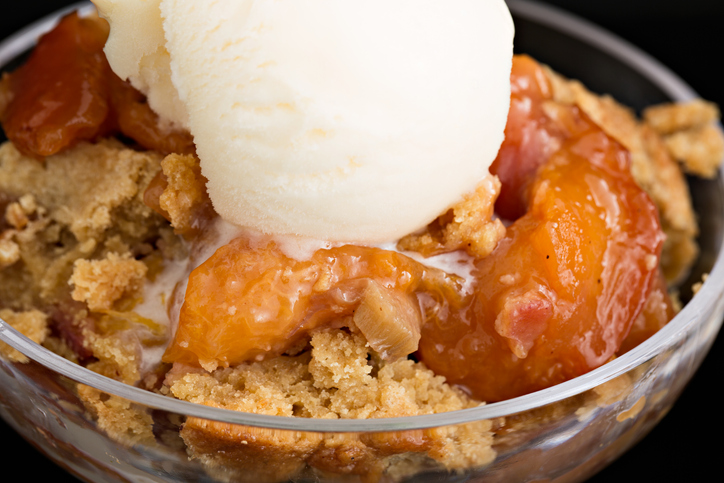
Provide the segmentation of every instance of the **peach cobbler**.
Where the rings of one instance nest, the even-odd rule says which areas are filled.
[[[526,56],[514,56],[510,78],[511,98],[504,140],[489,173],[470,193],[424,228],[387,244],[352,244],[264,234],[230,224],[216,213],[190,132],[161,121],[141,93],[113,72],[103,52],[109,25],[102,19],[71,14],[43,37],[23,67],[3,76],[0,86],[0,120],[8,140],[0,148],[0,317],[44,347],[105,376],[174,398],[238,411],[303,418],[385,418],[452,411],[524,395],[585,374],[645,341],[675,315],[678,303],[668,289],[683,279],[697,255],[697,226],[683,172],[711,178],[724,154],[716,107],[704,101],[651,107],[640,119],[609,97],[598,96]],[[495,459],[494,436],[516,423],[486,420],[450,429],[393,434],[388,439],[321,435],[285,441],[255,429],[189,418],[179,432],[189,455],[214,468],[233,468],[270,482],[293,477],[306,468],[341,474],[402,474],[411,462],[453,470],[484,465]],[[109,435],[133,443],[154,442],[152,416],[81,386],[78,394]],[[2,348],[5,355],[21,362],[22,356]],[[262,460],[267,473],[256,473]]]

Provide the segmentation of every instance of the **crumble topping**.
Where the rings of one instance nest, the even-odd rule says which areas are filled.
[[[0,259],[6,268],[0,272],[0,299],[18,310],[46,307],[70,298],[68,282],[78,259],[90,260],[105,258],[111,251],[123,256],[144,256],[154,249],[149,243],[158,238],[163,230],[170,230],[162,219],[142,202],[145,188],[160,169],[160,154],[134,151],[113,140],[103,140],[96,144],[81,143],[73,148],[40,161],[21,154],[10,142],[0,146],[0,190],[10,201],[6,208],[6,227],[0,237]],[[96,296],[95,305],[108,306],[112,301],[102,301]]]
[[[99,428],[104,431],[113,439],[123,444],[132,445],[140,444],[147,445],[155,445],[155,438],[153,432],[153,419],[147,411],[136,407],[127,400],[113,395],[108,395],[88,386],[78,385],[78,394],[88,410],[95,416]]]
[[[3,269],[17,262],[20,258],[20,249],[18,245],[13,241],[9,239],[0,239],[0,269]]]
[[[148,268],[143,262],[131,258],[130,253],[119,255],[112,251],[102,260],[88,260],[80,259],[75,261],[70,283],[75,287],[71,295],[74,300],[87,303],[89,308],[93,311],[110,310],[113,304],[125,294],[130,295],[137,294],[143,285]]]
[[[153,215],[151,210],[141,203],[129,203],[132,199],[141,197],[143,193],[141,186],[146,186],[158,169],[160,156],[153,152],[139,152],[126,148],[117,141],[105,140],[95,144],[80,143],[77,147],[47,158],[42,162],[23,155],[10,143],[5,143],[0,150],[0,189],[8,195],[20,197],[31,193],[38,204],[48,209],[48,218],[66,227],[80,242],[98,237],[106,230],[114,230],[138,236],[147,228],[141,223],[121,223],[132,218],[147,218]],[[118,220],[112,219],[112,212],[118,210]],[[72,187],[58,180],[72,180]]]
[[[210,203],[205,185],[205,179],[201,174],[198,158],[188,155],[171,154],[164,158],[161,164],[167,184],[159,198],[159,207],[168,214],[168,218],[177,233],[192,233],[195,229],[199,229],[197,218],[200,212],[206,209]]]
[[[8,309],[0,309],[0,318],[34,342],[39,344],[43,343],[50,332],[47,323],[47,315],[38,310],[33,310],[22,312],[18,312]],[[28,363],[28,358],[23,354],[3,342],[0,342],[0,354],[13,362],[24,363]]]
[[[643,117],[645,122],[661,135],[667,148],[673,157],[681,162],[685,171],[706,178],[714,177],[724,155],[724,138],[718,124],[720,113],[718,108],[715,104],[699,99],[690,102],[652,106],[643,111]]]
[[[719,127],[712,124],[683,131],[679,131],[665,137],[664,142],[671,155],[681,162],[687,172],[706,178],[713,178],[716,174],[720,161],[724,155],[724,141]]]
[[[396,417],[436,413],[474,407],[480,404],[446,383],[423,365],[406,359],[388,363],[378,360],[361,335],[338,329],[316,331],[310,342],[312,349],[295,356],[282,356],[259,362],[253,362],[212,372],[176,365],[166,378],[167,389],[174,397],[191,402],[240,411],[271,415],[336,419]],[[290,432],[263,430],[189,418],[181,432],[192,456],[207,462],[234,466],[250,470],[259,463],[258,458],[280,465],[280,471],[292,474],[303,467],[305,461],[315,467],[346,473],[363,473],[375,469],[374,465],[382,464],[378,471],[390,464],[385,458],[400,452],[422,453],[448,470],[489,463],[494,458],[492,422],[482,421],[456,427],[376,435],[369,441],[358,435],[301,434],[296,436]],[[222,448],[227,454],[217,454]]]
[[[496,176],[489,175],[481,182],[473,193],[466,194],[463,200],[454,206],[446,213],[429,225],[420,233],[411,234],[404,237],[399,241],[397,247],[402,250],[419,252],[426,257],[462,249],[472,256],[478,258],[483,258],[487,256],[493,251],[497,244],[505,235],[505,228],[501,221],[493,216],[495,201],[500,193],[501,183]]]
[[[678,103],[653,106],[649,107],[643,111],[643,117],[646,123],[652,127],[655,131],[663,135],[673,134],[678,131],[683,131],[718,122],[720,115],[718,107],[713,103],[700,99],[696,99],[691,101]]]

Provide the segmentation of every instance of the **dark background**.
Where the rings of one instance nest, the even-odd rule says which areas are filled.
[[[724,0],[540,0],[540,2],[557,6],[594,22],[624,38],[655,57],[678,74],[703,97],[724,106],[724,87],[721,64],[724,48]],[[719,399],[715,396],[724,362],[724,337],[719,337],[703,365],[668,415],[647,437],[613,464],[593,478],[592,482],[685,481],[711,480],[710,474],[719,474],[719,462],[724,445],[720,441],[724,424],[717,412]],[[72,482],[76,480],[45,458],[0,421],[0,433],[5,451],[3,461],[23,461],[25,474],[36,481]],[[0,16],[0,39],[54,10],[74,2],[61,0],[12,2],[12,8],[5,1]]]

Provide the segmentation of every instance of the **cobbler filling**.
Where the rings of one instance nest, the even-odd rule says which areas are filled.
[[[636,345],[660,328],[674,314],[658,264],[664,239],[655,205],[632,177],[629,152],[576,107],[552,103],[552,87],[542,67],[527,56],[517,56],[513,62],[511,107],[504,143],[490,172],[499,178],[482,181],[471,216],[473,229],[464,230],[454,209],[440,217],[422,233],[401,239],[397,251],[350,245],[320,249],[302,261],[286,256],[274,238],[242,235],[223,246],[190,273],[178,319],[175,334],[163,357],[163,362],[214,369],[281,355],[306,344],[316,329],[345,327],[363,334],[370,347],[390,362],[411,355],[448,381],[465,388],[478,400],[495,401],[522,395],[576,377],[610,360],[621,348]],[[1,121],[9,138],[21,152],[40,158],[58,153],[80,142],[118,134],[139,148],[186,155],[188,186],[197,189],[182,220],[169,211],[168,178],[160,171],[145,191],[144,202],[169,220],[193,247],[216,216],[207,198],[188,133],[164,130],[139,93],[112,73],[101,50],[108,34],[103,22],[70,15],[43,40],[25,65],[3,81],[4,98],[10,99]],[[464,250],[475,267],[467,280],[428,265],[411,251],[427,256]],[[663,303],[645,304],[653,292]],[[498,218],[509,221],[506,229]]]
[[[513,104],[508,127],[508,137],[495,164],[495,173],[505,173],[502,191],[509,194],[495,205],[499,212],[515,215],[518,205],[525,206],[524,215],[515,219],[490,255],[474,259],[471,293],[464,290],[462,280],[395,252],[351,245],[319,250],[308,260],[298,261],[285,256],[272,240],[252,242],[242,236],[219,250],[191,274],[175,337],[163,360],[213,368],[283,354],[317,328],[350,325],[360,329],[372,347],[394,359],[412,354],[450,382],[466,387],[478,400],[496,401],[532,392],[583,374],[613,358],[627,336],[640,342],[658,329],[672,311],[658,266],[663,240],[656,207],[631,177],[629,153],[574,107],[559,107],[552,118],[543,116],[544,103],[552,97],[541,67],[528,57],[516,57],[512,71]],[[643,327],[631,330],[654,286],[666,302],[655,306]]]

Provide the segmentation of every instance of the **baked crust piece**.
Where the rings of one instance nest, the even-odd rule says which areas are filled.
[[[178,365],[167,375],[166,384],[170,394],[182,400],[241,411],[272,415],[335,419],[395,417],[435,413],[474,407],[480,404],[445,382],[422,365],[406,359],[390,363],[378,360],[376,366],[367,362],[374,355],[361,335],[338,329],[315,332],[310,342],[312,349],[296,356],[284,356],[210,372]],[[190,455],[213,467],[234,468],[239,471],[255,471],[261,458],[278,468],[278,474],[267,474],[262,481],[279,481],[293,476],[308,465],[317,470],[347,474],[379,475],[386,471],[402,471],[389,466],[410,460],[399,456],[409,453],[422,456],[428,466],[452,470],[485,465],[494,459],[492,424],[489,420],[459,426],[367,435],[306,433],[257,429],[190,418],[181,431]]]
[[[85,406],[95,417],[99,428],[104,431],[114,440],[130,446],[138,444],[149,445],[155,445],[155,438],[153,432],[153,419],[147,410],[137,407],[125,399],[115,396],[105,394],[94,388],[78,384],[78,394]]]
[[[160,168],[161,155],[153,152],[137,152],[114,140],[102,140],[95,144],[81,143],[68,150],[40,161],[23,155],[9,142],[0,146],[0,207],[4,216],[0,222],[0,304],[2,317],[37,342],[75,362],[84,361],[88,369],[129,384],[143,384],[140,353],[142,346],[158,344],[165,336],[160,328],[122,311],[151,271],[145,265],[163,257],[161,251],[173,252],[175,238],[167,222],[143,203],[143,193]],[[153,441],[151,418],[145,411],[79,384],[78,393],[88,409],[98,417],[98,425],[119,441]],[[79,302],[70,297],[73,290]]]
[[[115,302],[124,295],[137,295],[143,285],[148,268],[143,262],[131,258],[130,252],[122,255],[112,252],[107,254],[105,258],[100,260],[88,260],[80,259],[75,261],[70,283],[75,287],[71,295],[74,300],[87,303],[90,310],[95,311],[110,310]]]
[[[49,329],[47,323],[47,315],[38,310],[33,310],[22,312],[18,312],[8,309],[0,309],[0,318],[14,328],[34,342],[42,345],[49,333]],[[29,361],[25,355],[3,342],[0,342],[0,354],[12,362],[25,363]]]
[[[405,236],[398,242],[397,249],[417,252],[426,257],[462,249],[475,258],[483,258],[489,255],[505,235],[505,228],[501,221],[494,217],[494,204],[500,192],[501,184],[497,177],[491,175],[482,180],[474,192],[466,195],[463,200],[439,217],[420,232]]]
[[[667,104],[650,107],[644,110],[643,117],[646,123],[655,131],[663,137],[665,145],[673,157],[681,162],[685,171],[706,178],[714,178],[724,156],[724,136],[718,122],[721,114],[717,105],[700,99],[696,99],[685,103]]]
[[[83,143],[63,153],[38,161],[23,155],[9,142],[0,146],[0,191],[9,201],[5,211],[5,226],[0,236],[4,269],[0,270],[0,304],[19,310],[48,307],[70,299],[68,282],[73,272],[76,260],[104,259],[110,251],[122,256],[142,256],[154,250],[148,242],[159,238],[164,229],[170,231],[166,222],[143,203],[143,192],[150,181],[160,169],[160,155],[150,152],[138,152],[125,147],[117,141],[103,140],[96,144]]]
[[[678,131],[685,131],[691,129],[718,122],[720,115],[718,107],[713,103],[700,99],[673,104],[666,104],[649,107],[643,111],[643,117],[645,122],[661,135],[665,135],[672,134]]]
[[[159,204],[161,209],[168,214],[168,219],[178,234],[193,234],[202,228],[204,223],[216,215],[212,208],[206,189],[206,180],[201,174],[198,157],[190,155],[184,155],[170,154],[161,163],[167,185],[159,197]]]

